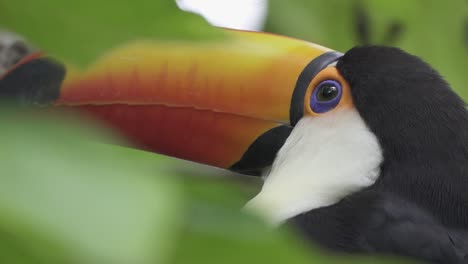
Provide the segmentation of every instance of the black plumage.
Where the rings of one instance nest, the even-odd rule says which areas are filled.
[[[366,252],[405,255],[437,263],[468,263],[468,113],[463,102],[435,70],[418,58],[395,48],[365,46],[351,49],[338,61],[337,68],[350,85],[355,106],[368,127],[377,137],[382,148],[384,157],[379,178],[373,186],[347,197],[335,205],[310,211],[291,220],[311,239],[328,248],[348,252]]]

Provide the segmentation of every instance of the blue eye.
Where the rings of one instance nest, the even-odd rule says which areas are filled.
[[[342,94],[342,87],[340,83],[336,81],[332,80],[327,80],[320,83],[314,90],[310,99],[310,106],[312,110],[316,113],[324,113],[329,111],[336,107],[340,101]]]

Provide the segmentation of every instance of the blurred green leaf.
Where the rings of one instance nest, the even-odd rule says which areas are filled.
[[[206,21],[197,15],[183,12],[177,8],[174,0],[134,0],[130,2],[125,0],[102,1],[86,0],[14,0],[0,0],[0,28],[4,27],[26,37],[40,48],[61,59],[82,65],[84,65],[114,46],[120,44],[141,39],[190,39],[203,40],[223,37],[222,31],[208,25]]]
[[[83,129],[84,123],[72,116],[66,120],[44,119],[35,115],[31,116],[14,112],[0,112],[2,127],[0,134],[0,230],[0,254],[3,263],[159,263],[168,255],[179,219],[180,203],[177,187],[170,177],[158,177],[158,174],[167,174],[166,167],[174,164],[152,154],[94,143],[92,142],[100,139],[88,129]],[[70,127],[71,120],[77,124]],[[110,137],[106,133],[100,137]]]
[[[8,263],[170,263],[178,264],[245,263],[397,263],[391,260],[377,260],[373,258],[344,258],[330,256],[299,240],[286,230],[277,230],[270,228],[256,217],[242,213],[242,207],[251,197],[251,190],[245,190],[230,180],[198,177],[168,178],[159,175],[170,175],[175,167],[180,168],[178,161],[148,153],[96,143],[113,137],[109,134],[88,129],[85,121],[69,115],[64,119],[43,119],[41,115],[12,112],[0,112],[2,122],[0,160],[0,258]],[[176,185],[174,180],[184,182],[182,186]]]
[[[257,217],[242,212],[242,208],[249,198],[242,186],[234,182],[221,179],[193,177],[185,179],[184,189],[185,205],[182,230],[177,240],[176,248],[172,260],[168,263],[177,264],[219,264],[259,263],[282,264],[287,263],[302,264],[345,264],[382,264],[409,263],[389,258],[364,257],[348,256],[333,256],[316,248],[308,242],[298,239],[293,233],[286,229],[279,230],[268,226]]]
[[[248,201],[233,183],[210,180],[193,179],[185,184],[185,195],[191,199],[186,199],[185,222],[176,249],[172,263],[177,264],[183,264],[187,263],[196,264],[225,263],[223,264],[254,263],[311,263],[312,257],[305,253],[303,246],[298,247],[299,243],[290,237],[286,240],[282,234],[266,227],[258,218],[241,213],[242,206]]]
[[[346,51],[354,46],[362,43],[358,33],[358,22],[362,22],[362,10],[367,18],[370,43],[397,46],[411,53],[419,56],[428,62],[440,72],[460,95],[468,99],[468,87],[466,83],[466,71],[465,67],[468,60],[468,46],[466,42],[466,23],[468,16],[468,3],[463,0],[440,1],[434,0],[402,0],[392,1],[370,0],[294,0],[288,1],[270,0],[270,11],[266,29],[268,31],[305,39],[341,51]],[[393,41],[389,41],[388,35],[392,29],[398,31]]]

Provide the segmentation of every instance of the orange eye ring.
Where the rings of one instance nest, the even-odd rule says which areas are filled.
[[[350,86],[347,81],[343,78],[339,72],[336,67],[329,66],[331,67],[327,67],[320,72],[316,76],[309,85],[307,89],[306,95],[304,98],[304,115],[316,116],[336,111],[336,110],[341,109],[352,107],[354,106],[351,94]],[[327,80],[338,82],[341,86],[341,97],[339,103],[331,110],[319,113],[313,110],[310,103],[310,100],[314,92],[319,86],[322,82],[329,81]]]

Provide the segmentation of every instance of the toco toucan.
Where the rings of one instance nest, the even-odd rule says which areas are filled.
[[[78,109],[120,132],[139,148],[264,178],[264,184],[259,194],[247,204],[246,208],[264,215],[275,225],[289,224],[296,227],[304,235],[325,248],[341,252],[394,254],[413,257],[436,263],[468,263],[468,113],[463,102],[436,71],[420,59],[396,48],[369,46],[356,47],[343,54],[308,42],[270,34],[228,30],[226,39],[215,41],[181,42],[175,41],[139,41],[115,48],[104,54],[85,70],[62,65],[43,55],[34,54],[21,61],[0,79],[0,96],[27,105],[49,105],[57,109],[70,108]]]

